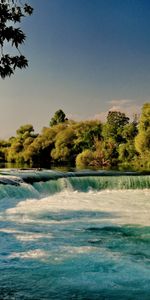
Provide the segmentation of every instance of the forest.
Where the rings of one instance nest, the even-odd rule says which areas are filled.
[[[16,136],[11,137],[7,140],[0,140],[0,163],[14,163],[20,165],[24,165],[25,164],[30,167],[45,167],[49,168],[53,166],[70,166],[78,168],[109,169],[140,170],[150,170],[150,103],[145,103],[142,108],[141,114],[139,118],[135,115],[132,121],[123,113],[118,111],[109,111],[108,113],[106,122],[104,123],[98,120],[91,120],[76,122],[77,121],[67,119],[65,113],[60,109],[56,111],[50,122],[49,127],[43,127],[40,134],[36,134],[32,125],[30,124],[22,125],[16,132]]]

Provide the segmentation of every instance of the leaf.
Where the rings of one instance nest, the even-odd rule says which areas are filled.
[[[33,8],[27,4],[25,4],[24,9],[25,13],[29,15],[32,15],[33,11]]]
[[[18,47],[18,46],[24,42],[26,38],[26,36],[20,28],[15,28],[13,29],[12,38],[12,47],[14,44],[17,49]]]

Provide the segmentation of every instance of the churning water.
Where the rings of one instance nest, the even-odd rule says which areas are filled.
[[[83,299],[91,300],[98,299],[127,299],[146,300],[150,299],[150,176],[144,176],[129,174],[107,174],[99,172],[75,173],[61,173],[49,171],[34,172],[5,170],[0,177],[0,300],[12,299],[56,300]]]

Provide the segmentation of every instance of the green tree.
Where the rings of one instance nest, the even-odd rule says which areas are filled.
[[[0,141],[0,161],[3,162],[7,161],[7,156],[8,150],[10,146],[10,142],[9,141],[1,140]]]
[[[89,166],[89,167],[100,168],[106,167],[110,166],[112,162],[112,158],[113,148],[114,148],[112,143],[108,142],[107,143],[102,141],[96,140],[95,139],[94,146],[95,150],[93,151],[89,149],[84,150],[79,154],[77,155],[76,160],[76,166],[81,168]]]
[[[90,149],[94,150],[95,148],[95,140],[100,140],[102,136],[102,125],[100,121],[94,120],[90,120],[88,121],[80,122],[73,125],[73,128],[75,132],[76,136],[76,138],[74,142],[74,149],[77,154],[81,152],[86,149]]]
[[[135,138],[138,132],[137,124],[138,123],[134,121],[131,123],[127,124],[123,127],[122,134],[123,142],[118,145],[117,150],[119,155],[118,156],[118,161],[121,168],[131,168],[134,164],[134,162],[137,157],[137,152],[135,148]]]
[[[29,124],[24,125],[20,126],[19,130],[18,128],[16,132],[18,137],[23,138],[21,139],[26,139],[28,137],[32,136],[32,134],[34,131],[33,125]]]
[[[141,117],[140,118],[138,130],[138,134],[135,139],[135,146],[138,153],[142,156],[147,156],[150,160],[150,103],[146,103],[143,105]]]
[[[37,165],[41,162],[40,157],[41,159],[41,152],[42,146],[40,141],[40,137],[38,136],[35,140],[26,147],[25,148],[23,154],[24,161],[31,164],[31,165],[35,163],[37,163]]]
[[[32,14],[33,10],[33,8],[29,5],[27,3],[23,4],[18,0],[1,0],[0,7],[0,44],[1,48],[0,57],[0,75],[3,79],[8,76],[11,76],[17,68],[22,69],[27,67],[28,66],[28,62],[25,56],[21,54],[19,46],[23,44],[26,38],[26,37],[25,33],[21,30],[21,28],[16,26],[17,23],[21,23],[22,19],[23,18],[27,16]],[[11,54],[3,52],[6,47],[4,47],[8,44],[9,45],[9,49],[12,48],[12,52],[10,49]],[[14,48],[16,51],[16,56],[14,53]]]
[[[122,134],[122,131],[125,125],[126,125],[129,123],[129,119],[125,114],[118,111],[109,111],[107,117],[107,122],[104,124],[103,129],[103,136],[105,140],[108,140],[110,138],[112,139],[118,144],[124,141]]]
[[[62,130],[62,126],[58,125],[56,126],[54,126],[51,128],[44,127],[42,130],[41,134],[38,135],[29,146],[25,149],[24,156],[25,162],[29,162],[31,164],[35,165],[40,165],[44,166],[50,163],[51,161],[51,152],[55,145],[55,139],[57,132],[58,134],[59,129]],[[25,142],[29,140],[27,138],[27,140]]]
[[[138,130],[138,134],[135,139],[135,146],[137,150],[140,154],[143,154],[145,152],[150,153],[150,103],[146,103],[143,105],[141,117],[140,118]]]
[[[73,162],[74,158],[74,150],[73,152],[74,139],[76,138],[74,130],[72,128],[66,127],[65,129],[61,131],[56,135],[55,148],[52,150],[51,155],[54,161],[59,162],[64,162],[68,163]]]
[[[120,144],[118,150],[119,154],[119,158],[118,158],[120,162],[124,163],[123,164],[127,162],[130,162],[131,163],[134,158],[134,156],[135,158],[137,154],[134,143],[132,143],[129,141],[128,143]]]
[[[127,118],[125,114],[120,112],[121,111],[109,111],[108,114],[107,118],[107,122],[108,124],[118,128],[123,127],[127,124],[129,123],[129,119],[128,116]]]
[[[76,158],[76,166],[79,168],[84,168],[91,165],[91,163],[94,159],[94,155],[92,151],[88,149],[84,150],[83,149],[82,153],[78,154]]]
[[[135,147],[140,156],[140,158],[139,162],[141,166],[145,166],[149,168],[150,168],[150,103],[145,103],[143,106],[138,128],[138,134],[135,139]]]
[[[60,123],[63,123],[68,120],[66,117],[65,113],[60,109],[56,111],[54,115],[50,121],[50,125],[51,127]]]
[[[23,125],[16,131],[17,135],[17,136],[10,139],[9,141],[11,144],[9,148],[8,149],[7,157],[8,161],[13,162],[23,162],[24,160],[24,152],[38,135],[34,134],[34,129],[32,125],[30,124],[25,124],[27,125]]]
[[[122,132],[122,137],[127,141],[125,142],[131,141],[129,142],[134,141],[134,139],[136,136],[138,132],[137,124],[135,122],[131,122],[133,123],[126,124],[123,129]]]
[[[76,167],[84,167],[105,168],[118,166],[124,168],[129,168],[133,167],[137,169],[141,167],[147,170],[150,169],[150,103],[146,103],[143,107],[139,123],[135,122],[129,123],[128,119],[123,113],[123,115],[117,112],[117,116],[113,114],[109,115],[107,122],[103,125],[97,121],[73,122],[75,121],[59,122],[51,127],[44,127],[41,133],[37,135],[34,132],[33,126],[30,124],[20,126],[16,133],[16,137],[12,137],[7,141],[0,141],[0,161],[21,162],[26,162],[33,165],[46,166],[50,165],[50,163],[59,164],[73,164],[76,162]]]

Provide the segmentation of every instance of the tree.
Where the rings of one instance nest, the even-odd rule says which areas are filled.
[[[134,158],[135,156],[136,158],[136,153],[137,155],[134,143],[130,143],[132,142],[130,140],[129,142],[124,144],[120,144],[118,150],[119,154],[119,158],[118,158],[121,162],[121,163],[125,164],[123,163],[129,162],[131,163]]]
[[[14,72],[17,68],[22,69],[27,67],[28,66],[28,62],[25,56],[21,54],[19,47],[19,46],[23,44],[26,38],[26,36],[24,32],[19,28],[21,27],[16,27],[16,23],[21,23],[23,17],[30,16],[33,12],[33,8],[29,5],[27,3],[23,4],[22,5],[21,1],[15,0],[1,0],[0,7],[0,44],[1,48],[0,59],[0,75],[3,79],[8,76],[10,77]],[[14,48],[17,52],[16,55],[12,55],[8,53],[4,53],[4,49],[7,44],[13,49],[12,53],[14,53]]]
[[[73,129],[68,127],[63,130],[62,130],[56,135],[55,148],[51,151],[51,155],[54,161],[59,162],[70,162],[74,161],[74,152],[73,150],[74,140],[76,137],[75,133]]]
[[[133,141],[138,132],[137,124],[135,122],[131,122],[133,123],[126,124],[124,127],[122,131],[122,135],[123,137],[126,141],[127,143],[130,139],[130,144],[132,140]]]
[[[105,125],[104,123],[103,130],[103,136],[105,140],[108,140],[110,138],[117,142],[118,144],[122,142],[123,142],[122,131],[125,125],[126,125],[129,123],[129,119],[125,114],[118,111],[109,111],[107,117],[107,121]]]
[[[125,114],[120,112],[121,111],[109,111],[108,113],[107,120],[108,124],[109,124],[116,127],[122,127],[129,123],[129,119],[128,116],[127,118]]]
[[[7,161],[7,155],[8,149],[10,146],[10,142],[9,141],[1,140],[0,141],[0,162],[4,162]]]
[[[142,112],[141,117],[140,117],[138,129],[138,133],[135,139],[135,147],[138,153],[138,158],[137,156],[136,162],[137,168],[141,167],[148,170],[149,168],[150,170],[150,103],[146,103],[143,105]]]
[[[80,168],[87,167],[101,168],[110,166],[110,160],[109,153],[106,152],[104,147],[105,147],[104,143],[100,141],[96,140],[95,143],[95,151],[88,149],[83,150],[80,154],[77,155],[76,160],[76,166]],[[111,152],[111,145],[109,145],[109,148]]]
[[[81,152],[86,149],[89,149],[94,150],[95,148],[95,144],[94,144],[96,139],[101,139],[102,125],[100,121],[96,120],[90,120],[88,121],[83,121],[73,125],[73,128],[76,134],[76,138],[74,146],[74,149],[77,154]]]
[[[16,132],[19,137],[24,138],[29,137],[34,131],[33,125],[29,124],[25,124],[25,125],[20,126],[19,130],[18,128]]]
[[[137,151],[142,155],[145,153],[146,154],[150,156],[150,103],[145,103],[143,106],[142,111],[141,118],[140,116],[139,126],[138,130],[139,130],[138,134],[135,139],[135,146]]]
[[[54,115],[50,121],[50,125],[51,127],[60,123],[63,123],[68,120],[66,117],[65,113],[60,109],[56,111]]]
[[[93,162],[94,156],[94,155],[92,151],[88,149],[84,150],[83,149],[82,153],[78,154],[76,158],[76,166],[79,168],[83,168],[89,166],[90,166],[91,162],[92,160]]]
[[[9,149],[8,147],[7,156],[7,160],[10,162],[24,162],[24,151],[27,149],[37,136],[37,134],[34,134],[34,129],[32,125],[30,124],[25,124],[27,125],[23,125],[16,131],[17,135],[16,137],[12,138],[11,137],[10,144],[11,142]]]

